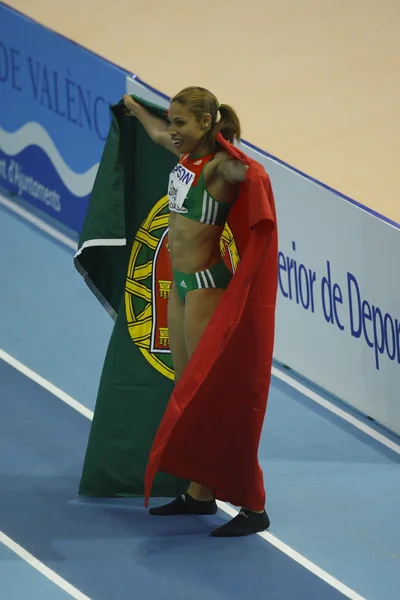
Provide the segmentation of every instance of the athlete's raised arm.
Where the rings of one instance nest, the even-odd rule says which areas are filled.
[[[128,95],[123,95],[123,101],[128,112],[126,114],[129,116],[136,117],[141,123],[152,140],[157,144],[165,148],[177,156],[181,156],[170,137],[169,132],[168,122],[161,117],[157,117],[152,114],[143,106]]]

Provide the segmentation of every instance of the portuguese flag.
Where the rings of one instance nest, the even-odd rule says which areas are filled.
[[[221,254],[234,275],[180,381],[175,387],[169,349],[166,309],[172,278],[168,249],[168,204],[166,194],[169,174],[177,159],[151,141],[137,119],[123,117],[117,107],[112,107],[113,119],[94,187],[76,258],[76,265],[92,290],[116,320],[105,361],[79,490],[81,494],[101,496],[134,495],[156,496],[175,497],[192,480],[211,488],[219,499],[254,510],[262,510],[265,502],[263,477],[258,461],[258,449],[267,403],[271,373],[278,274],[276,213],[270,181],[262,166],[218,135],[218,143],[235,158],[249,166],[221,238]],[[164,116],[165,110],[136,98],[150,109]]]
[[[153,143],[137,119],[123,116],[120,105],[111,106],[112,121],[93,188],[74,263],[90,288],[115,321],[104,363],[79,489],[80,495],[102,497],[143,496],[145,470],[151,446],[173,388],[173,369],[168,343],[167,304],[171,283],[171,269],[168,252],[167,224],[168,218],[167,188],[169,174],[176,162],[176,157]],[[170,497],[180,493],[186,484],[171,476],[158,474],[153,491],[154,496]],[[165,117],[165,110],[140,99],[154,113]]]

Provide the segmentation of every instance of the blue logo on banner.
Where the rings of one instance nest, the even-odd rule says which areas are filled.
[[[94,180],[109,128],[111,117],[109,108],[125,91],[126,72],[109,63],[0,4],[0,143],[0,185],[19,195],[76,231],[81,230]]]

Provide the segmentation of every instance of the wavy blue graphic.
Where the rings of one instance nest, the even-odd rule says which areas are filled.
[[[31,122],[26,124],[17,131],[13,133],[9,133],[5,131],[0,127],[0,148],[7,156],[16,156],[21,154],[24,150],[30,146],[38,146],[49,158],[52,162],[66,188],[74,195],[80,197],[86,196],[92,189],[95,177],[98,167],[98,163],[95,164],[84,173],[77,173],[69,167],[61,155],[53,141],[45,129],[39,123]]]
[[[78,196],[72,193],[70,188],[66,185],[52,161],[47,154],[40,146],[30,145],[12,156],[4,153],[0,148],[0,184],[7,188],[13,193],[27,200],[35,206],[55,218],[62,221],[67,226],[76,231],[80,231],[85,217],[91,190],[91,186],[83,196],[82,193]],[[80,186],[80,193],[84,189],[87,185]],[[87,173],[80,177],[87,179]]]

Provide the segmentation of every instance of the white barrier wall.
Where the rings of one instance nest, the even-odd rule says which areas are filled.
[[[277,205],[279,234],[279,295],[277,315],[277,334],[274,354],[276,358],[348,403],[400,434],[400,281],[398,263],[400,251],[400,229],[379,219],[332,192],[270,159],[260,158],[272,180]]]
[[[243,143],[242,148],[248,155],[262,163],[271,178],[276,201],[279,232],[279,288],[274,357],[309,379],[397,433],[400,433],[400,280],[398,262],[400,254],[400,226],[388,223],[325,187]],[[168,100],[136,79],[127,78],[127,93],[133,93],[167,106]]]

